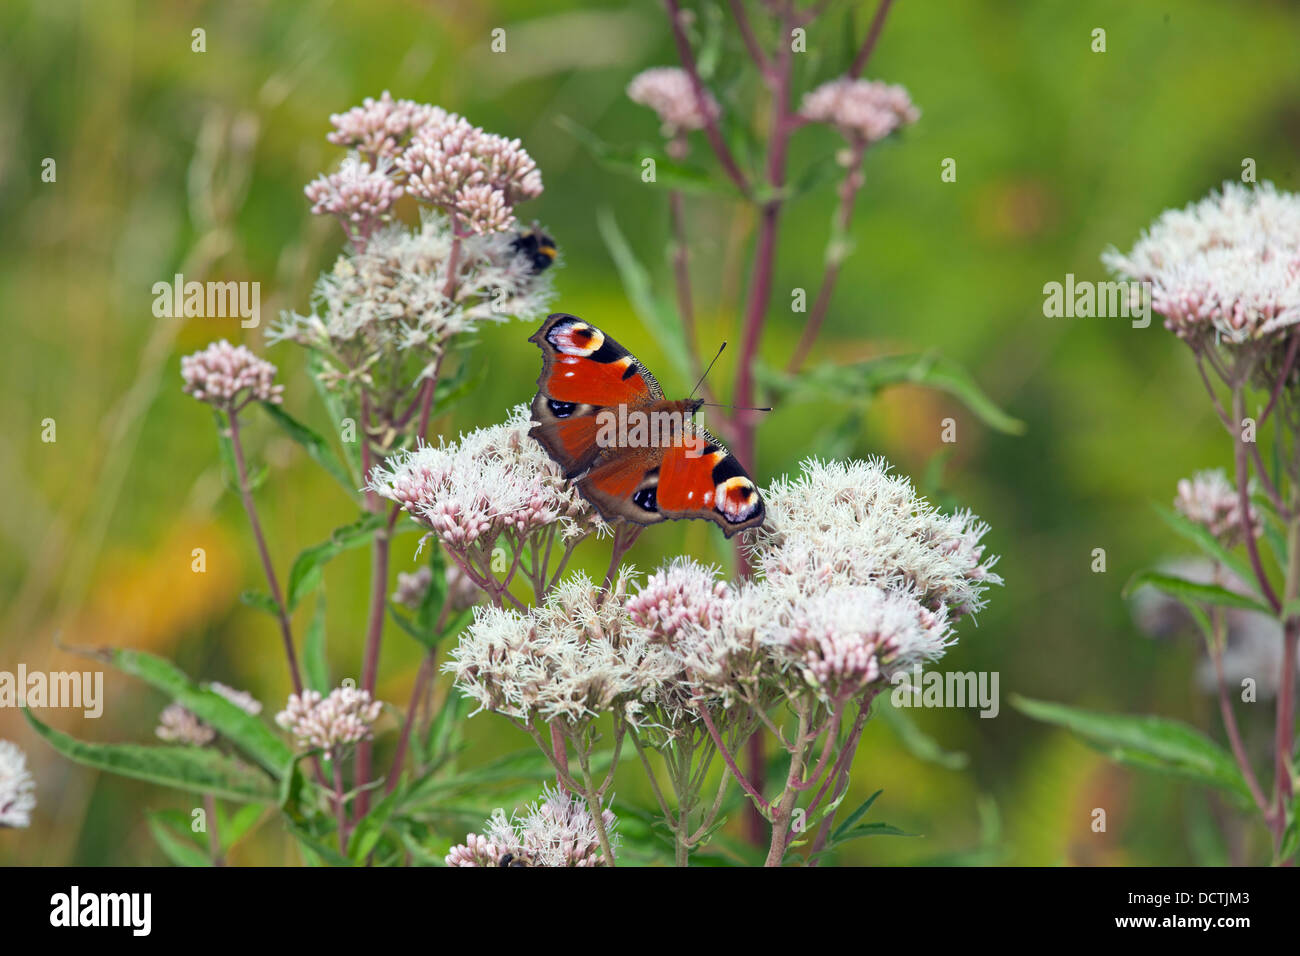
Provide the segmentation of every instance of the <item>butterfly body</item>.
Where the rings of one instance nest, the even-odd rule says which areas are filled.
[[[763,523],[764,506],[755,485],[732,455],[692,418],[703,403],[697,399],[667,400],[654,376],[623,347],[595,327],[574,316],[558,312],[550,316],[530,339],[543,350],[543,368],[531,413],[536,423],[530,432],[606,520],[624,519],[644,525],[670,519],[703,518],[718,523],[727,537]]]

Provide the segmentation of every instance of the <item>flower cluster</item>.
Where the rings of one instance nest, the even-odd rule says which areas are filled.
[[[485,834],[468,834],[466,843],[452,847],[446,858],[447,866],[462,867],[528,866],[535,867],[589,867],[606,865],[592,816],[585,803],[560,788],[544,788],[542,801],[529,807],[523,815],[508,819],[500,809],[488,820]],[[605,808],[602,813],[605,830],[611,832],[617,820],[611,810]]]
[[[643,630],[632,625],[623,606],[628,577],[621,573],[605,592],[579,571],[556,585],[543,605],[525,613],[498,607],[482,607],[443,669],[454,675],[457,688],[481,707],[531,723],[561,719],[574,726],[616,709],[632,724],[638,724],[644,703],[676,670],[668,650],[651,642]]]
[[[298,747],[323,750],[326,759],[333,759],[334,752],[371,736],[371,726],[378,717],[382,708],[380,701],[373,701],[367,691],[347,686],[334,689],[325,699],[318,691],[305,690],[300,694],[290,695],[285,709],[276,716],[276,723],[291,733]]]
[[[1249,533],[1257,537],[1263,531],[1258,516],[1251,509],[1247,521],[1242,520],[1240,496],[1236,487],[1226,476],[1222,469],[1202,470],[1191,478],[1179,480],[1174,505],[1175,510],[1191,521],[1205,528],[1226,546],[1231,547],[1243,540],[1245,525],[1249,524]]]
[[[285,314],[272,332],[272,339],[289,339],[324,351],[345,352],[370,369],[366,374],[372,377],[387,363],[372,357],[412,349],[428,356],[439,355],[452,335],[473,330],[480,321],[505,321],[512,316],[532,320],[544,314],[551,295],[551,274],[534,272],[528,259],[518,253],[513,235],[501,234],[463,238],[454,277],[449,277],[454,237],[446,218],[424,214],[419,230],[409,231],[395,224],[375,232],[364,246],[341,255],[331,272],[321,275],[314,292],[314,310],[310,315]]]
[[[716,119],[721,113],[718,103],[708,91],[704,91],[704,109],[686,70],[674,67],[658,67],[645,70],[635,76],[627,86],[626,93],[633,102],[650,108],[658,115],[663,135],[677,145],[672,152],[679,157],[685,146],[682,138],[686,132],[702,128],[712,119]]]
[[[410,194],[445,211],[462,230],[478,234],[504,231],[515,222],[513,208],[519,202],[539,196],[543,189],[540,170],[518,141],[487,133],[456,114],[445,114],[417,130],[406,148],[397,159],[397,167],[406,176],[405,187]]]
[[[880,141],[904,126],[914,124],[921,116],[904,87],[875,81],[842,77],[822,84],[805,95],[799,113],[804,119],[833,126],[851,143],[864,146]]]
[[[155,733],[158,738],[167,742],[202,747],[214,741],[217,735],[215,730],[182,705],[174,702],[161,711]]]
[[[1263,339],[1300,321],[1300,195],[1278,191],[1268,182],[1253,188],[1227,181],[1220,190],[1182,209],[1163,212],[1126,255],[1110,248],[1101,258],[1113,271],[1150,285],[1152,310],[1165,317],[1166,327],[1197,347],[1218,333],[1219,339],[1233,345]]]
[[[223,339],[205,349],[182,358],[181,371],[184,382],[183,390],[195,398],[222,410],[237,410],[253,400],[275,403],[281,403],[284,387],[273,382],[277,370],[274,365],[259,358],[244,346],[233,346]]]
[[[894,591],[907,591],[933,612],[944,608],[955,619],[982,609],[987,588],[1002,581],[992,570],[997,558],[987,557],[981,541],[989,527],[966,510],[945,515],[918,495],[907,478],[893,474],[883,458],[845,462],[805,460],[798,477],[775,480],[764,494],[768,518],[750,537],[750,559],[762,578],[773,584],[783,579],[797,592],[814,597],[832,584],[868,584]]]
[[[206,746],[214,741],[217,735],[216,730],[199,719],[196,715],[179,703],[174,702],[163,710],[159,717],[159,724],[155,731],[156,736],[164,741],[194,746]],[[262,704],[246,691],[239,690],[214,680],[206,685],[206,689],[218,694],[250,715],[255,716],[261,713]]]
[[[26,757],[22,750],[10,741],[0,740],[0,828],[17,828],[30,826],[31,812],[36,806],[34,780],[26,766]]]
[[[566,536],[580,536],[596,528],[601,523],[586,501],[564,479],[560,469],[529,433],[531,423],[526,405],[516,406],[505,423],[462,434],[458,442],[422,447],[397,457],[376,473],[370,488],[380,495],[396,502],[451,549],[460,550],[477,545],[488,547],[506,530],[525,535],[559,522]]]
[[[354,156],[347,157],[336,172],[322,175],[304,188],[304,193],[312,204],[312,213],[318,215],[332,215],[339,219],[354,240],[368,237],[372,224],[387,220],[393,207],[403,194],[403,188],[393,178],[391,160],[380,158],[374,165]]]
[[[381,158],[393,158],[399,155],[413,132],[429,123],[443,119],[448,114],[440,108],[407,100],[394,100],[388,91],[384,91],[378,100],[367,96],[361,105],[340,114],[331,114],[330,121],[335,129],[327,135],[327,140],[336,145],[355,149],[373,162]]]

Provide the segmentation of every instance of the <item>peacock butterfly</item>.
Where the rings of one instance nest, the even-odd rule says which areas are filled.
[[[705,518],[719,525],[727,537],[762,523],[765,513],[761,497],[752,480],[728,450],[692,419],[702,400],[667,401],[656,379],[630,352],[594,326],[570,314],[553,313],[529,339],[542,349],[543,365],[532,407],[533,428],[529,431],[606,521],[622,518],[643,526],[668,519]]]

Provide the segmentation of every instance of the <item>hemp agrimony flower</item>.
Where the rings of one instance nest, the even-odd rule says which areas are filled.
[[[523,814],[508,819],[500,809],[487,821],[486,834],[468,834],[466,843],[452,847],[446,858],[446,865],[456,867],[588,867],[609,865],[601,852],[599,835],[591,814],[586,805],[562,789],[546,787],[540,801],[530,806]],[[604,831],[612,836],[616,821],[613,812],[607,808],[602,810]]]
[[[1240,496],[1236,487],[1226,476],[1222,469],[1202,470],[1188,479],[1181,479],[1178,483],[1174,507],[1176,511],[1207,530],[1229,548],[1242,541],[1245,523],[1250,525],[1249,533],[1257,537],[1263,530],[1252,508],[1247,522],[1243,522]]]
[[[381,702],[372,700],[368,691],[352,687],[339,687],[323,698],[319,692],[309,689],[300,694],[290,695],[285,709],[275,716],[276,723],[291,734],[300,748],[321,749],[327,759],[333,759],[334,753],[371,736],[371,726],[379,716],[382,706]]]
[[[880,141],[904,126],[914,124],[921,116],[904,87],[875,81],[842,77],[825,83],[804,95],[800,113],[806,120],[832,125],[851,143],[865,146]]]
[[[35,782],[26,766],[26,754],[11,741],[0,740],[0,828],[22,828],[30,826],[31,812],[36,807]]]
[[[235,411],[254,400],[280,404],[285,386],[273,384],[277,369],[273,364],[259,358],[245,346],[233,346],[223,339],[202,350],[182,358],[181,371],[184,382],[183,390],[191,396],[220,410]]]
[[[1126,255],[1111,247],[1101,258],[1114,272],[1151,285],[1151,309],[1164,317],[1166,327],[1195,346],[1215,337],[1231,346],[1265,338],[1300,321],[1300,195],[1278,191],[1269,181],[1252,188],[1230,181],[1205,198],[1182,209],[1165,211]]]

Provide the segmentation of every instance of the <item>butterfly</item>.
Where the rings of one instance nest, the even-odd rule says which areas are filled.
[[[753,481],[728,450],[692,419],[703,401],[693,398],[677,401],[666,400],[657,380],[630,352],[594,326],[571,314],[553,313],[529,339],[543,350],[543,366],[532,408],[533,427],[529,431],[606,521],[621,518],[644,526],[668,519],[703,518],[717,523],[727,537],[762,523],[765,513],[763,501]]]

